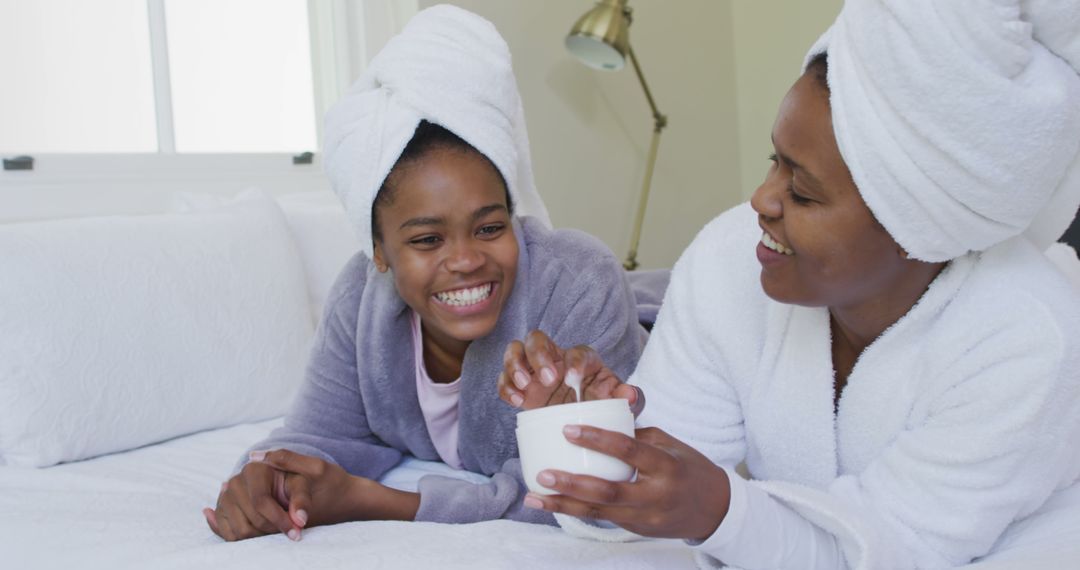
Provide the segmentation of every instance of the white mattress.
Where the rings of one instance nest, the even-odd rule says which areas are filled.
[[[200,509],[215,502],[217,489],[245,448],[267,434],[279,422],[273,421],[201,433],[133,451],[37,470],[0,466],[0,567],[61,569],[178,568],[288,569],[307,568],[531,568],[535,567],[652,568],[696,568],[691,551],[680,542],[659,540],[612,544],[576,539],[556,528],[505,521],[463,525],[392,522],[361,522],[309,529],[298,544],[278,534],[235,543],[222,542],[207,528]],[[451,471],[443,465],[411,460],[394,470],[383,482],[407,489],[424,473]]]

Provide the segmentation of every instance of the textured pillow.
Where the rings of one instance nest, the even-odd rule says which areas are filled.
[[[330,191],[306,191],[283,195],[275,199],[283,210],[298,249],[306,278],[309,302],[313,323],[317,323],[322,314],[327,295],[341,270],[351,257],[360,250],[358,239],[347,218],[340,200]],[[186,212],[220,207],[235,201],[266,196],[256,189],[247,189],[235,198],[213,194],[195,193],[179,193],[173,196],[172,209],[177,212]]]
[[[347,217],[339,199],[329,191],[319,191],[288,194],[277,199],[285,214],[297,244],[305,270],[312,313],[316,320],[321,318],[327,294],[342,269],[351,257],[360,250],[358,239]]]
[[[51,221],[0,226],[0,463],[23,466],[44,466],[132,448],[193,432],[273,417],[284,413],[300,381],[312,332],[301,262],[281,211],[273,201],[266,198],[239,202],[213,210],[178,214]]]

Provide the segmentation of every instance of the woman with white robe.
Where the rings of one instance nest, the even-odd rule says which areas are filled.
[[[812,49],[804,72],[782,102],[772,133],[775,152],[768,175],[749,203],[724,213],[704,228],[677,263],[652,336],[630,381],[646,398],[635,439],[585,426],[566,426],[569,441],[618,457],[637,468],[635,481],[618,483],[556,471],[541,472],[536,480],[559,494],[526,496],[525,506],[552,511],[570,529],[576,517],[609,521],[640,535],[687,539],[704,561],[746,568],[947,568],[982,558],[1008,560],[1080,545],[1080,291],[1042,253],[1075,216],[1080,196],[1080,2],[966,1],[962,2],[849,0],[835,24]],[[583,375],[586,399],[626,396],[628,390],[589,347],[556,347],[541,331],[509,346],[499,392],[528,409],[575,398],[565,385],[539,382],[543,370]],[[749,482],[734,474],[740,461],[747,465]]]

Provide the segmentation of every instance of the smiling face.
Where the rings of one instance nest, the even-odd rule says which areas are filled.
[[[518,257],[518,244],[512,229],[505,186],[499,173],[487,159],[475,151],[438,147],[396,168],[388,181],[392,198],[377,202],[378,237],[375,242],[374,261],[381,270],[391,270],[398,293],[420,317],[425,333],[425,344],[429,339],[448,352],[462,355],[469,342],[487,335],[493,330],[514,286]]]
[[[828,90],[810,69],[794,84],[781,105],[772,133],[775,154],[766,179],[753,195],[752,206],[758,213],[763,235],[756,252],[762,265],[761,282],[767,295],[780,302],[812,306],[842,308],[863,305],[887,295],[890,287],[901,280],[910,265],[899,246],[876,220],[862,199],[840,152],[833,132]]]

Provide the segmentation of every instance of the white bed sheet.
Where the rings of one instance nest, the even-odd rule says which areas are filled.
[[[468,525],[391,522],[358,522],[306,530],[303,540],[295,544],[279,534],[235,543],[224,543],[208,530],[200,510],[213,504],[218,487],[244,449],[267,434],[278,420],[201,433],[131,451],[38,470],[0,466],[0,565],[4,568],[60,569],[183,568],[289,569],[306,568],[610,568],[696,568],[691,551],[679,541],[655,540],[616,544],[595,542],[571,537],[556,528],[500,520]],[[445,466],[412,460],[391,472],[385,483],[408,489],[423,474],[450,469]]]

